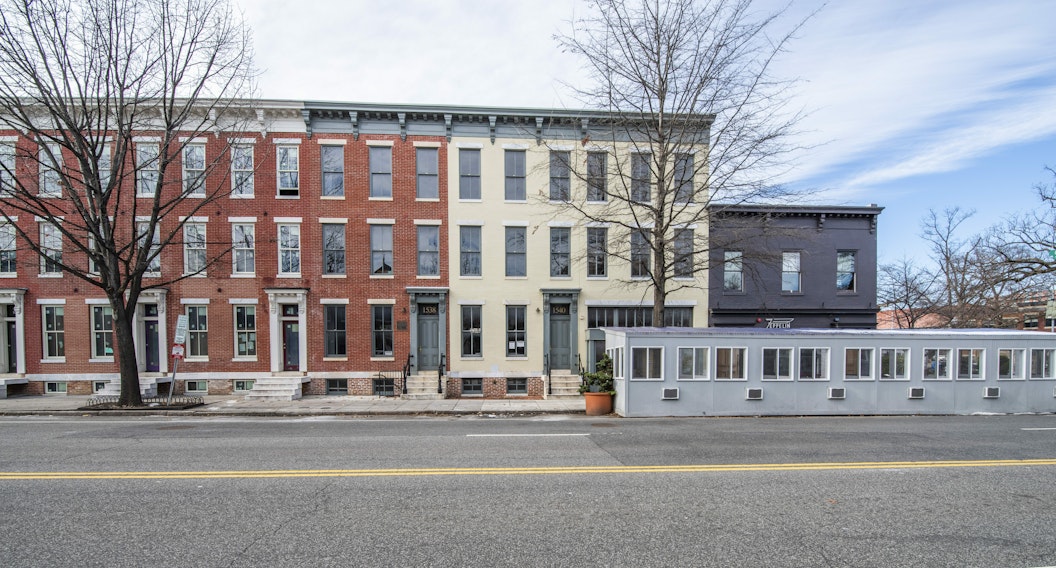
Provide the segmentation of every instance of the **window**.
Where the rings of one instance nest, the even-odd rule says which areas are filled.
[[[856,251],[838,251],[837,256],[837,264],[836,287],[838,291],[846,291],[853,292],[856,288]]]
[[[708,380],[708,348],[699,348],[678,348],[678,359],[679,363],[678,380]]]
[[[674,276],[681,278],[691,278],[694,273],[694,231],[691,229],[677,229],[674,234],[673,248],[674,258]]]
[[[92,320],[92,338],[91,357],[96,359],[109,358],[113,358],[113,312],[110,306],[95,305],[91,307]]]
[[[801,291],[800,252],[782,252],[782,292],[789,293],[800,293]]]
[[[462,395],[482,395],[483,393],[482,384],[483,382],[482,378],[467,378],[462,378]]]
[[[15,146],[13,143],[4,142],[0,144],[0,196],[10,195],[16,191],[15,175],[16,171]]]
[[[549,199],[552,201],[568,201],[570,197],[570,151],[551,151],[549,160],[550,174],[550,188]]]
[[[724,347],[716,347],[716,380],[742,380],[746,379],[746,370],[745,366],[746,352],[746,348]]]
[[[907,379],[908,357],[909,353],[908,349],[896,348],[886,348],[880,350],[880,374],[879,378],[882,380],[903,380]]]
[[[724,251],[723,276],[723,288],[724,292],[743,292],[743,253],[739,251]]]
[[[481,227],[477,226],[460,226],[460,276],[481,276],[482,272],[481,257]]]
[[[238,274],[255,274],[255,228],[253,224],[232,224],[232,243],[233,273]]]
[[[67,382],[63,381],[49,381],[45,383],[45,390],[46,394],[63,394],[67,393]]]
[[[596,202],[603,202],[607,201],[607,154],[603,152],[589,152],[587,155],[587,201]]]
[[[461,354],[464,357],[482,357],[481,342],[482,338],[481,321],[481,313],[482,307],[478,305],[465,305],[461,307],[461,339],[462,343]]]
[[[693,154],[676,154],[674,162],[673,183],[675,188],[674,199],[676,203],[689,203],[694,201],[694,190],[693,179],[694,173]]]
[[[44,352],[44,359],[49,360],[63,360],[65,357],[65,345],[64,306],[43,306]]]
[[[347,357],[346,340],[346,309],[345,305],[328,304],[324,306],[324,345],[324,357]]]
[[[375,198],[392,198],[392,146],[371,146],[369,150],[370,186],[370,197]]]
[[[522,201],[526,200],[526,152],[523,150],[505,150],[505,200],[510,201]]]
[[[950,379],[950,373],[949,362],[951,358],[951,350],[947,349],[924,349],[923,352],[923,378],[935,380],[940,379]]]
[[[321,145],[320,150],[320,158],[322,173],[322,197],[343,197],[345,193],[345,181],[344,146],[338,145]],[[370,157],[373,159],[373,152]]]
[[[290,145],[282,145],[277,147],[278,196],[283,197],[299,197],[299,147]]]
[[[799,380],[828,380],[829,348],[799,348]]]
[[[663,349],[659,347],[635,347],[631,349],[631,379],[646,380],[662,380],[663,353]]]
[[[550,277],[566,277],[570,276],[570,247],[571,229],[567,227],[551,227],[550,232]]]
[[[41,147],[39,151],[39,188],[38,195],[41,197],[61,197],[62,192],[61,185],[61,174],[63,163],[61,147],[55,144],[48,144]]]
[[[204,380],[189,380],[185,382],[185,392],[193,392],[208,393],[208,381]]]
[[[61,274],[62,252],[62,236],[58,227],[50,223],[42,222],[39,227],[40,235],[41,260],[40,269],[40,274]]]
[[[519,378],[507,378],[506,385],[506,394],[528,394],[527,378],[521,377]]]
[[[322,237],[323,259],[323,274],[330,275],[343,275],[346,271],[345,225],[337,223],[325,223],[321,225]]]
[[[185,223],[184,228],[184,274],[196,274],[204,272],[206,268],[206,225],[203,223]]]
[[[439,199],[438,169],[438,148],[416,148],[416,197],[420,199]]]
[[[623,359],[624,350],[622,347],[610,350],[610,358],[612,359],[613,367],[613,378],[624,378],[624,357]]]
[[[650,166],[649,164],[650,154],[631,154],[631,200],[638,202],[649,202],[651,199]]]
[[[979,380],[983,379],[984,357],[984,349],[958,349],[958,362],[956,378],[962,380]]]
[[[506,306],[507,339],[507,348],[506,353],[507,357],[522,357],[526,356],[526,320],[527,306]]]
[[[256,311],[256,306],[246,305],[239,305],[234,307],[235,319],[235,339],[236,349],[235,353],[236,357],[256,357],[256,347],[257,333],[255,313]]]
[[[234,391],[247,391],[252,390],[255,380],[234,380]]]
[[[645,230],[640,229],[631,232],[630,237],[630,265],[632,278],[644,278],[650,276],[650,259],[651,253],[649,240]]]
[[[236,145],[231,147],[231,162],[232,196],[241,197],[252,197],[255,191],[254,182],[254,146],[250,145]]]
[[[652,326],[652,307],[595,307],[588,307],[587,318],[587,328],[614,327],[647,327]],[[665,327],[693,327],[693,307],[665,306]]]
[[[1024,359],[1025,349],[999,349],[999,379],[1024,379]]]
[[[439,244],[440,234],[439,227],[431,225],[429,226],[422,225],[417,227],[417,238],[418,276],[438,276],[440,273],[440,242]]]
[[[290,275],[299,274],[301,270],[300,259],[301,250],[300,243],[300,226],[296,224],[278,224],[279,242],[279,273]]]
[[[204,185],[205,181],[205,145],[195,143],[184,146],[182,155],[183,169],[183,190],[185,194],[199,196],[204,195],[205,191]]]
[[[372,322],[372,356],[377,357],[391,357],[393,354],[393,306],[389,305],[374,305],[371,312]]]
[[[607,228],[587,227],[587,249],[586,253],[587,277],[603,277],[607,276]]]
[[[480,149],[459,149],[459,199],[470,200],[477,200],[481,199],[481,187],[480,182],[481,172]]]
[[[98,160],[96,164],[99,181],[101,190],[105,191],[109,187],[111,180],[111,171],[113,167],[112,150],[111,143],[105,142],[100,149]]]
[[[526,276],[526,227],[505,227],[505,273],[507,277],[521,277]]]
[[[147,255],[146,268],[146,274],[155,275],[159,274],[161,270],[161,259],[160,254],[161,250],[160,241],[160,237],[157,227],[153,227],[149,221],[136,222],[137,238],[137,243],[142,253]]]
[[[391,225],[370,225],[370,232],[371,256],[371,275],[385,275],[392,274],[393,270],[393,234]]]
[[[1031,349],[1031,362],[1030,379],[1051,379],[1056,378],[1056,349]]]
[[[135,144],[136,170],[136,195],[142,197],[152,197],[156,193],[159,177],[159,168],[160,146],[156,143],[140,142]]]
[[[187,357],[191,357],[208,358],[208,306],[202,305],[186,305],[186,312],[188,317],[187,340]]]
[[[1038,314],[1025,314],[1023,317],[1023,329],[1037,329],[1038,327],[1039,318]]]
[[[16,257],[16,231],[14,225],[7,223],[0,223],[0,274],[15,274],[17,270]]]
[[[762,380],[792,380],[792,352],[794,351],[790,348],[762,348]]]
[[[845,371],[844,376],[845,380],[868,380],[872,378],[872,349],[866,348],[849,348],[845,350]]]

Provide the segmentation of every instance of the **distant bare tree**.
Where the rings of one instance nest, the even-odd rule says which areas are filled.
[[[1056,275],[1056,169],[1046,168],[1054,179],[1049,184],[1039,183],[1035,188],[1040,201],[1040,206],[1031,211],[1014,216],[992,230],[988,238],[988,244],[991,252],[1003,265],[1004,270],[1010,278],[1020,281],[1041,277]]]
[[[935,303],[935,276],[927,270],[918,266],[910,259],[904,258],[898,262],[881,265],[878,272],[878,304],[894,312],[896,326],[909,329],[930,326],[924,324],[926,317],[937,313],[938,307]]]
[[[184,220],[213,203],[231,185],[207,181],[219,155],[209,161],[191,144],[197,138],[240,129],[235,121],[252,90],[250,34],[226,0],[0,0],[0,127],[21,133],[22,142],[0,148],[2,218],[17,231],[18,241],[38,260],[103,291],[113,310],[114,348],[121,376],[121,405],[141,404],[132,321],[144,285],[143,276],[158,270],[161,252],[170,245],[184,243]],[[40,220],[42,237],[11,219],[19,213]],[[151,279],[149,287],[161,287],[187,275]],[[151,142],[137,145],[132,137],[146,135]],[[73,255],[55,247],[61,242]]]
[[[590,85],[577,91],[582,101],[601,115],[590,117],[590,132],[602,135],[581,141],[587,152],[586,171],[573,171],[573,175],[587,183],[586,195],[574,195],[551,183],[549,202],[559,202],[587,222],[615,228],[608,253],[631,264],[630,286],[646,286],[652,290],[653,325],[664,326],[666,296],[682,288],[706,286],[698,276],[708,270],[709,250],[722,245],[708,241],[708,214],[721,211],[721,203],[739,204],[787,201],[791,193],[777,183],[795,146],[791,139],[801,114],[790,106],[790,81],[772,77],[771,65],[802,23],[777,32],[782,12],[764,14],[748,0],[595,0],[590,15],[574,23],[572,32],[555,38],[563,48],[581,56],[590,76]],[[551,158],[551,173],[580,162],[554,151]]]

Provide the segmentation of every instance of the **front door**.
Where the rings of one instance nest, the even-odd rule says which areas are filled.
[[[299,371],[299,325],[297,317],[297,313],[298,309],[297,305],[282,305],[282,330],[283,352],[283,371]]]
[[[418,345],[417,364],[419,370],[430,370],[439,368],[439,315],[438,304],[418,304]]]
[[[4,332],[3,340],[5,357],[5,363],[3,372],[10,373],[17,373],[17,367],[16,323],[13,304],[6,305],[4,314],[5,324],[3,328]]]
[[[143,304],[141,308],[141,315],[143,322],[143,369],[148,372],[158,372],[160,368],[159,318],[159,310],[157,304]]]
[[[549,338],[549,356],[551,369],[571,369],[571,344],[570,340],[571,330],[570,304],[551,304]]]

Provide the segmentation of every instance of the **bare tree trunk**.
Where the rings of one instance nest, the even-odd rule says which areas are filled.
[[[140,389],[139,372],[135,346],[135,337],[129,305],[124,298],[118,298],[111,298],[111,304],[114,308],[114,338],[116,355],[119,365],[121,391],[119,401],[120,406],[142,406],[142,399]],[[134,304],[131,309],[135,308]]]

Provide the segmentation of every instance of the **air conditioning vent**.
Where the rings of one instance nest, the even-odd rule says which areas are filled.
[[[763,400],[763,388],[747,388],[746,399],[749,400]]]
[[[840,400],[845,399],[846,395],[845,392],[845,388],[828,388],[828,398],[832,400]]]
[[[909,394],[908,398],[913,399],[923,399],[925,396],[925,387],[909,387]]]
[[[1000,397],[1000,387],[986,387],[984,391],[983,397],[989,399],[995,399]]]
[[[662,388],[662,400],[679,400],[679,388]]]

